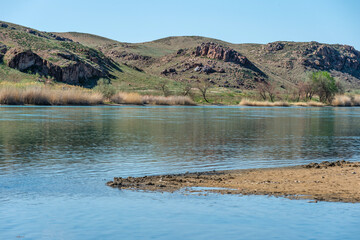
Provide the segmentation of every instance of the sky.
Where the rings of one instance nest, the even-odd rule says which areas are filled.
[[[150,41],[170,36],[185,36],[194,35],[215,38],[234,43],[266,43],[276,41],[316,41],[324,43],[334,43],[351,45],[360,51],[360,1],[356,0],[267,0],[205,0],[183,0],[179,1],[167,0],[129,0],[125,1],[117,0],[24,0],[7,0],[1,3],[1,9],[0,20],[18,24],[44,31],[59,32],[75,31],[95,34],[123,42],[141,42]]]

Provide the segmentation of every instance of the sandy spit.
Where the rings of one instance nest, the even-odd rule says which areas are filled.
[[[200,172],[180,174],[137,177],[119,178],[115,177],[113,181],[107,182],[107,185],[115,188],[124,189],[169,192],[173,192],[183,190],[190,192],[198,192],[198,190],[192,190],[193,187],[204,187],[209,189],[199,191],[203,194],[210,192],[225,194],[258,195],[265,195],[286,197],[292,199],[308,199],[314,202],[321,201],[344,202],[360,202],[360,162],[349,162],[345,161],[329,162],[326,161],[321,163],[311,163],[307,165],[303,165],[291,167],[237,170],[223,171]]]

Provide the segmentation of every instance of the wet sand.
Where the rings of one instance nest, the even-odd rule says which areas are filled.
[[[291,167],[237,170],[222,171],[200,172],[180,174],[137,177],[119,178],[115,177],[113,181],[108,182],[107,185],[115,188],[124,189],[169,192],[182,191],[192,193],[206,194],[210,192],[225,194],[258,195],[280,196],[292,199],[309,199],[313,202],[322,201],[345,202],[360,202],[360,162],[336,161],[338,162],[323,162],[319,164],[315,163]],[[208,189],[195,189],[198,187],[206,188]]]

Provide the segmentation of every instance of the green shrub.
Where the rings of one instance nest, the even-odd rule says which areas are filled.
[[[116,93],[116,89],[112,84],[111,86],[110,80],[102,78],[98,80],[97,85],[94,89],[96,91],[101,93],[104,97],[104,98],[109,99]]]

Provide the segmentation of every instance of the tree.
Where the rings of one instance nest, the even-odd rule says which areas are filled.
[[[338,92],[338,88],[335,80],[328,71],[319,71],[318,72],[314,72],[310,75],[313,88],[315,92],[319,97],[320,101],[325,103],[326,102],[331,103],[334,98],[335,94]]]
[[[315,90],[316,90],[313,85],[311,81],[304,81],[306,82],[301,82],[299,85],[299,91],[300,95],[304,95],[305,100],[311,100],[314,94],[315,94]]]
[[[206,96],[209,88],[213,87],[212,86],[211,82],[207,80],[201,80],[197,85],[197,87],[201,93],[202,96],[204,100],[208,103],[209,103],[209,102]]]
[[[265,101],[267,99],[266,90],[266,84],[264,83],[260,83],[256,86],[258,87],[256,88],[261,98]]]
[[[185,96],[191,95],[191,93],[192,85],[189,83],[185,83],[182,90],[182,95]]]
[[[170,92],[168,86],[168,81],[166,80],[161,80],[158,85],[158,89],[162,91],[164,96],[166,97],[170,95]]]
[[[268,82],[262,82],[257,85],[257,90],[260,96],[263,100],[266,100],[267,98],[267,94],[269,97],[271,102],[274,102],[276,96],[275,87],[272,83]]]

